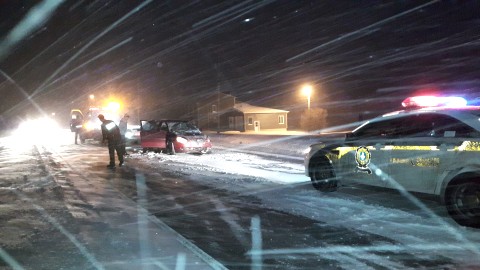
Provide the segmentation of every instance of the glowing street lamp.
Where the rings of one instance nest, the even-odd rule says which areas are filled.
[[[95,96],[92,94],[90,94],[89,96],[89,100],[88,104],[90,108],[91,107],[95,106]]]
[[[310,102],[311,96],[313,89],[313,87],[311,85],[307,84],[308,85],[304,85],[301,90],[303,94],[303,95],[307,96],[307,100],[308,110],[310,110]]]

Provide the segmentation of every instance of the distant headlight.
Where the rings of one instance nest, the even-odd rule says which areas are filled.
[[[84,128],[87,130],[91,130],[95,129],[95,126],[97,126],[93,123],[89,121],[84,124]]]
[[[176,138],[177,142],[178,142],[185,145],[186,144],[188,143],[188,140],[182,137],[178,137]]]
[[[49,118],[38,118],[40,119],[27,120],[21,123],[18,128],[14,132],[12,138],[12,144],[17,145],[21,145],[25,147],[31,146],[33,144],[53,145],[57,145],[63,141],[63,136],[65,135],[62,130],[54,120]]]
[[[132,131],[128,130],[127,132],[126,130],[125,137],[129,139],[133,138],[134,134]]]

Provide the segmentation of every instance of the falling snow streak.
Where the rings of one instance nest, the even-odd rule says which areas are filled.
[[[7,74],[1,70],[0,69],[0,74],[4,75],[2,76],[6,78],[7,78],[8,81],[15,86],[17,90],[18,90],[22,93],[24,97],[28,99],[28,93],[19,85]],[[31,100],[28,101],[31,102],[37,110],[43,114],[43,116],[47,116],[46,115],[43,111],[38,105],[35,101]]]
[[[344,77],[350,76],[356,73],[363,72],[368,69],[381,67],[392,63],[396,63],[400,61],[404,61],[412,59],[417,59],[424,58],[428,56],[437,55],[450,51],[458,49],[469,48],[477,48],[480,44],[480,40],[468,42],[443,48],[435,50],[432,50],[431,45],[436,44],[440,44],[446,40],[440,40],[427,44],[423,45],[419,45],[394,54],[388,55],[382,59],[382,58],[377,59],[370,63],[366,63],[355,66],[348,68],[341,72],[324,77],[318,82],[322,81],[323,82],[331,80],[337,80]],[[440,66],[445,69],[454,67],[455,66],[444,65]],[[424,49],[424,51],[416,52],[416,51]]]
[[[64,0],[44,0],[31,9],[27,15],[3,40],[0,44],[0,62],[6,56],[13,47],[36,29],[42,25],[62,3]]]
[[[93,39],[91,40],[84,46],[79,50],[60,67],[48,78],[30,95],[33,97],[40,91],[42,91],[44,86],[53,78],[57,75],[76,58],[85,51],[99,39],[104,36],[131,16],[152,2],[152,0],[146,0],[141,4],[125,15],[104,30]]]
[[[232,22],[245,15],[257,9],[259,9],[275,1],[276,0],[270,0],[268,1],[264,1],[260,3],[248,6],[238,11],[234,9],[233,10],[232,14],[221,12],[222,16],[217,19],[215,15],[215,22],[222,20],[225,20],[217,24],[210,26],[210,19],[206,19],[194,25],[192,30],[189,30],[174,37],[162,42],[168,44],[172,43],[175,45],[166,46],[165,48],[159,49],[160,51],[137,63],[129,68],[134,68],[139,66],[143,63],[148,62],[152,59],[158,58],[169,54],[187,46],[192,43],[197,42],[206,37],[215,33],[218,29],[227,24]],[[180,39],[185,38],[184,40],[177,42],[177,40],[182,40]],[[199,30],[202,28],[207,28],[204,30]],[[233,17],[227,18],[233,15]]]
[[[76,34],[79,29],[84,26],[87,21],[95,17],[99,13],[103,11],[104,6],[96,10],[88,16],[84,18],[81,22],[76,25],[71,29],[65,33],[59,38],[57,39],[40,52],[36,54],[33,58],[16,70],[12,75],[13,79],[18,74],[22,72],[33,65],[38,65],[42,64],[47,60],[45,56],[46,52],[57,49],[56,47],[60,47],[62,42],[66,42],[69,37],[70,39],[72,35]],[[3,87],[3,83],[0,84],[0,88]]]
[[[47,88],[51,86],[57,82],[68,77],[69,75],[82,68],[102,57],[114,50],[126,44],[132,40],[132,36],[123,41],[106,50],[91,58],[84,62],[80,65],[70,70],[67,73],[63,74],[59,77],[43,87]]]
[[[138,208],[137,213],[138,227],[138,231],[140,246],[140,257],[142,261],[152,256],[151,251],[149,237],[148,233],[147,220],[148,213],[143,210],[148,201],[147,199],[145,179],[144,174],[138,173],[135,175],[138,200],[137,202]]]
[[[48,92],[58,91],[69,100],[63,104],[80,101],[77,93],[84,94],[100,85],[112,88],[116,86],[102,83],[128,70],[128,75],[114,81],[120,86],[125,85],[125,90],[118,95],[132,94],[130,90],[137,89],[152,100],[158,100],[159,105],[142,105],[141,112],[177,117],[191,117],[195,101],[208,93],[216,91],[228,92],[242,101],[251,102],[255,105],[284,109],[301,110],[303,105],[295,93],[300,85],[307,81],[318,85],[316,96],[312,98],[312,106],[338,104],[340,99],[348,103],[361,97],[371,98],[376,89],[398,85],[457,80],[470,80],[477,75],[478,58],[473,57],[479,36],[476,30],[478,15],[473,12],[477,5],[475,1],[450,2],[425,0],[420,2],[409,1],[369,4],[357,2],[261,1],[212,2],[192,1],[181,3],[152,1],[148,6],[122,22],[106,33],[105,30],[137,5],[127,1],[82,1],[60,10],[57,16],[53,16],[50,23],[32,35],[28,42],[59,37],[51,43],[31,49],[31,44],[21,44],[29,53],[19,60],[6,63],[3,69],[30,94],[33,90]],[[59,28],[61,20],[72,14],[71,30],[68,25]],[[8,91],[9,83],[4,81],[1,92]],[[38,92],[35,97],[45,97]]]
[[[379,26],[411,13],[431,5],[439,2],[441,0],[434,0],[424,4],[418,6],[414,8],[400,13],[375,23],[357,30],[341,36],[338,38],[326,43],[320,45],[312,49],[295,56],[288,59],[287,58],[287,62],[298,59],[299,58],[318,50],[331,44],[345,40],[352,41],[347,38],[353,37],[353,40],[362,37],[364,35],[370,34],[372,32],[366,31],[371,28]]]
[[[250,1],[245,1],[241,3],[226,9],[196,23],[191,26],[194,28],[203,27],[207,27],[222,21],[229,17],[239,17],[237,16],[246,12],[246,11],[250,11],[254,9],[254,5],[258,6],[260,4],[256,4],[253,2],[255,1],[248,0]],[[244,7],[245,5],[253,3],[251,6],[248,6]]]
[[[13,258],[2,248],[0,246],[0,258],[9,265],[12,269],[17,270],[23,270],[24,268]]]
[[[257,216],[256,216],[251,219],[251,235],[252,247],[251,251],[249,255],[251,256],[252,260],[252,270],[261,270],[262,268],[262,245],[263,239],[262,241],[261,226],[261,222],[259,217]]]
[[[63,226],[53,217],[42,207],[36,203],[22,192],[20,191],[14,190],[15,194],[20,198],[32,204],[33,207],[56,229],[66,236],[68,240],[70,240],[81,253],[92,265],[96,269],[100,270],[104,268],[100,262],[98,262],[94,255],[90,253],[84,245],[70,232]]]

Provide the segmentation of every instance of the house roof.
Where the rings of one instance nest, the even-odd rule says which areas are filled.
[[[234,105],[234,109],[239,111],[243,113],[287,113],[290,111],[276,109],[263,107],[255,106],[251,105],[247,103],[237,103]]]

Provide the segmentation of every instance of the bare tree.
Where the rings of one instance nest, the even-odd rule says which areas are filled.
[[[303,130],[310,131],[321,129],[325,128],[327,126],[327,122],[326,120],[327,116],[327,112],[325,109],[321,108],[311,108],[313,109],[308,109],[306,110],[301,114],[300,125]]]

